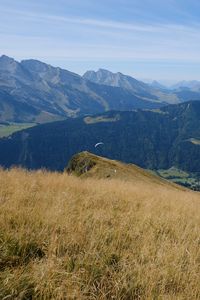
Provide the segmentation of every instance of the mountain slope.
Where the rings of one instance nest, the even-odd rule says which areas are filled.
[[[137,164],[143,168],[154,169],[167,169],[173,166],[191,172],[199,172],[200,168],[200,102],[196,101],[177,105],[171,105],[158,110],[141,110],[130,112],[108,112],[103,114],[41,125],[18,132],[7,138],[0,139],[0,165],[7,167],[14,165],[21,165],[32,169],[44,167],[53,170],[63,170],[71,156],[79,152],[87,150],[87,151],[114,159]],[[95,148],[94,145],[100,141],[105,144]]]
[[[86,72],[83,77],[63,69],[51,66],[42,62],[33,59],[20,61],[20,63],[9,57],[4,55],[0,57],[0,122],[24,122],[43,123],[51,121],[60,120],[70,117],[78,117],[90,114],[100,113],[111,110],[119,110],[124,111],[138,109],[150,109],[162,107],[168,103],[174,104],[179,102],[200,99],[200,93],[198,89],[180,88],[176,90],[169,90],[161,88],[158,84],[151,86],[121,73],[113,73],[109,71],[101,69],[97,72],[91,71]]]
[[[111,86],[120,87],[129,91],[135,94],[143,99],[148,100],[154,99],[158,102],[166,102],[172,104],[181,102],[181,98],[179,98],[176,94],[171,91],[164,88],[157,83],[155,84],[157,85],[149,85],[140,81],[137,80],[130,76],[126,75],[123,74],[119,72],[117,73],[113,73],[107,70],[101,69],[100,68],[97,72],[93,71],[87,71],[83,76],[83,78],[85,78],[91,81],[102,85],[103,84],[109,86]]]
[[[78,176],[82,178],[108,179],[118,179],[118,180],[134,182],[134,184],[139,182],[145,184],[155,184],[173,187],[181,190],[180,186],[173,184],[166,180],[161,179],[159,176],[156,176],[149,172],[133,164],[126,164],[119,161],[107,159],[107,158],[95,155],[86,151],[79,153],[74,155],[70,160],[66,169],[67,173],[69,174]]]
[[[100,84],[124,88],[132,91],[133,92],[140,92],[144,91],[149,90],[148,85],[131,77],[132,76],[123,75],[123,74],[119,72],[117,73],[113,73],[107,70],[103,69],[99,69],[97,72],[93,71],[87,71],[83,76],[83,78],[85,78],[93,82]]]
[[[76,74],[63,69],[54,67],[36,60],[24,60],[20,63],[4,55],[0,57],[0,121],[19,122],[37,122],[39,123],[83,115],[96,113],[114,109],[117,110],[131,110],[137,108],[150,108],[163,106],[165,102],[157,104],[155,95],[149,95],[150,99],[145,99],[140,95],[135,94],[122,87],[106,86],[93,83]]]
[[[163,90],[167,90],[167,87],[158,82],[158,81],[155,80],[153,81],[149,84],[150,86],[151,87],[157,89]]]

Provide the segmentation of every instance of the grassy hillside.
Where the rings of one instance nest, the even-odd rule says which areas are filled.
[[[14,124],[9,124],[5,125],[3,124],[1,125],[0,123],[0,138],[5,137],[7,137],[11,135],[12,133],[25,129],[35,126],[37,124],[31,123],[12,123]]]
[[[151,171],[155,174],[173,182],[181,185],[186,186],[195,190],[200,190],[200,182],[199,173],[197,178],[196,174],[186,172],[181,170],[174,167],[169,168],[171,169]]]
[[[199,283],[200,269],[199,227],[200,223],[200,194],[168,184],[158,184],[159,180],[151,180],[151,175],[144,183],[143,176],[116,179],[112,178],[100,179],[89,177],[83,178],[65,173],[51,173],[43,171],[31,172],[19,169],[13,169],[9,171],[0,170],[0,299],[133,299],[200,299],[200,287]]]
[[[178,189],[184,189],[179,186],[176,186],[172,183],[166,180],[160,178],[160,176],[156,176],[156,174],[147,171],[133,164],[126,164],[119,161],[113,160],[108,159],[104,157],[98,156],[86,151],[84,151],[73,156],[70,161],[66,169],[67,173],[73,175],[80,176],[83,178],[109,179],[119,179],[125,181],[143,182],[143,184],[150,183],[161,185],[167,185],[174,186]]]

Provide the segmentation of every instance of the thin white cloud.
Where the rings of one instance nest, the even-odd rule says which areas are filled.
[[[56,15],[36,13],[30,13],[29,11],[25,11],[9,9],[4,9],[0,12],[2,13],[12,14],[16,17],[23,18],[26,20],[38,22],[46,22],[51,24],[55,22],[62,24],[63,23],[74,24],[86,26],[97,27],[108,29],[119,30],[140,32],[153,33],[165,33],[169,31],[173,34],[173,32],[184,32],[188,33],[195,34],[199,33],[200,29],[200,23],[194,23],[190,25],[177,24],[173,23],[152,23],[146,24],[137,22],[133,23],[120,22],[108,20],[101,20],[97,19],[83,18],[75,16],[72,17]]]
[[[59,43],[55,43],[51,38],[34,37],[13,35],[10,36],[0,35],[1,42],[0,53],[16,57],[21,59],[26,58],[36,57],[39,59],[58,59],[80,61],[113,61],[117,60],[126,61],[130,60],[157,61],[175,61],[196,62],[200,62],[200,58],[199,54],[200,48],[196,49],[188,49],[189,47],[181,50],[182,46],[178,44],[177,47],[167,48],[167,45],[155,45],[152,43],[145,47],[141,44],[135,45],[123,46],[103,43],[98,45],[90,43],[76,43],[75,45],[71,42],[61,40]],[[190,55],[188,55],[188,51],[190,51]]]
[[[0,38],[1,42],[0,47],[0,52],[14,57],[18,59],[29,58],[35,58],[49,62],[57,60],[63,61],[82,62],[94,61],[98,62],[101,67],[102,62],[133,61],[139,61],[148,62],[155,61],[200,63],[200,23],[195,23],[188,25],[181,24],[153,23],[146,24],[141,22],[118,22],[110,20],[104,20],[85,18],[76,16],[72,17],[46,14],[38,14],[25,11],[20,11],[9,9],[0,12]]]

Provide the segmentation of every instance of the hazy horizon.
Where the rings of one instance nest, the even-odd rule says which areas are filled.
[[[106,69],[116,72],[121,72],[141,80],[147,79],[156,80],[166,84],[170,81],[174,83],[183,80],[200,80],[200,18],[198,13],[200,9],[200,3],[196,0],[186,1],[170,0],[166,2],[145,0],[141,1],[135,0],[104,0],[100,2],[95,0],[73,0],[44,1],[32,0],[28,1],[1,0],[0,7],[0,22],[1,26],[0,35],[1,39],[0,54],[4,54],[19,60],[33,58],[77,73],[81,75],[88,70]]]

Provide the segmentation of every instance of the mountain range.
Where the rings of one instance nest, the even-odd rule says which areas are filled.
[[[164,87],[156,81],[154,81],[149,85],[141,81],[139,81],[132,77],[121,73],[120,72],[114,73],[104,69],[99,69],[97,72],[93,71],[87,71],[83,76],[83,78],[87,79],[93,82],[98,84],[116,87],[119,87],[127,90],[142,97],[147,100],[156,99],[159,101],[169,103],[176,103],[180,102],[180,99],[175,96],[171,91]]]
[[[172,86],[171,85],[171,89],[189,89],[193,91],[199,92],[200,90],[200,81],[195,80],[189,81],[183,80],[185,81],[181,81]]]
[[[52,170],[63,170],[71,156],[82,151],[89,151],[110,158],[136,164],[143,168],[154,169],[167,169],[173,166],[191,172],[199,172],[200,166],[200,100],[190,102],[166,106],[155,110],[140,110],[127,112],[113,111],[86,117],[71,119],[39,125],[16,133],[6,138],[0,139],[0,165],[7,167],[14,165],[22,166],[31,169],[46,168]],[[99,142],[104,143],[96,147],[95,144]]]
[[[200,92],[196,90],[183,89],[173,90],[167,89],[155,82],[149,85],[121,73],[113,73],[107,70],[99,69],[97,72],[93,71],[88,71],[82,76],[60,68],[32,59],[19,62],[7,56],[4,55],[0,57],[0,122],[26,122],[43,123],[51,121],[60,120],[70,117],[78,117],[90,114],[102,113],[110,110],[129,111],[136,109],[149,109],[158,108],[168,104],[179,103],[183,101],[196,100],[200,100]]]
[[[88,80],[87,79],[69,71],[54,67],[36,60],[23,60],[20,63],[11,58],[4,55],[0,57],[0,121],[19,122],[35,122],[39,123],[67,118],[107,111],[112,109],[119,110],[130,110],[138,108],[147,108],[160,107],[165,102],[160,100],[155,95],[150,93],[148,85],[144,84],[143,91],[140,87],[142,83],[136,81],[134,91],[122,86],[118,87],[119,86],[100,85]]]

